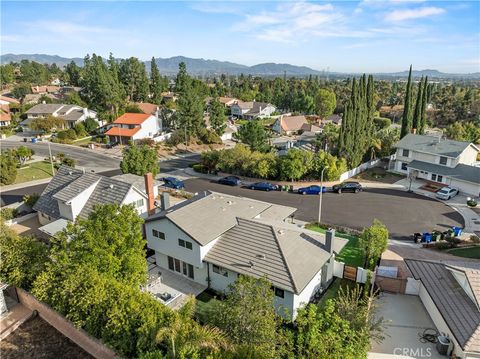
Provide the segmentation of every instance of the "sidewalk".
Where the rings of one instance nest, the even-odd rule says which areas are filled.
[[[33,186],[47,183],[51,181],[52,177],[48,177],[48,178],[41,179],[32,181],[24,182],[16,184],[8,185],[1,185],[0,188],[0,192],[4,192],[19,189],[21,188]]]
[[[435,197],[435,193],[424,190],[419,188],[424,185],[423,181],[412,181],[411,189],[414,193],[422,195],[430,198],[435,199],[447,205],[459,213],[464,219],[465,223],[464,232],[469,233],[480,233],[480,216],[475,212],[467,206],[467,196],[460,194],[451,199],[447,201],[440,200]],[[394,184],[394,185],[403,187],[408,190],[410,184],[408,179],[402,179]]]

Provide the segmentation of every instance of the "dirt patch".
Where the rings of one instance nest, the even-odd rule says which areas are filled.
[[[168,146],[161,144],[157,146],[157,152],[160,157],[165,157],[173,155],[183,154],[190,153],[199,153],[211,150],[212,148],[217,150],[222,149],[225,147],[223,144],[207,144],[209,145],[201,144],[189,144],[188,147],[183,144],[180,144],[176,146]]]
[[[384,169],[379,167],[375,167],[367,170],[353,177],[353,179],[361,180],[363,182],[376,182],[392,184],[406,177],[405,176],[389,172]]]
[[[0,343],[1,359],[56,359],[60,358],[89,359],[93,358],[69,339],[64,336],[40,317],[37,317],[24,323],[8,336]]]

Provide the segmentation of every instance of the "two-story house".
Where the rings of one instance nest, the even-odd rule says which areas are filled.
[[[333,277],[334,253],[338,253],[345,245],[347,241],[337,237],[330,231],[325,235],[285,222],[297,209],[246,198],[206,191],[184,202],[166,209],[146,219],[145,226],[148,248],[155,250],[156,264],[164,270],[174,272],[219,292],[225,292],[239,275],[248,275],[257,278],[266,276],[272,283],[275,296],[275,306],[280,314],[288,313],[288,317],[295,317],[299,307],[309,302],[312,297],[321,287],[325,288]]]
[[[478,196],[480,192],[480,167],[475,166],[480,149],[472,143],[450,140],[439,137],[412,134],[408,134],[399,141],[395,146],[397,148],[394,166],[394,171],[405,174],[409,174],[412,170],[417,178],[439,183],[454,187],[467,194]]]
[[[250,120],[267,117],[271,116],[276,110],[275,106],[271,104],[267,103],[254,101],[250,102],[244,102],[239,100],[230,106],[231,111],[231,115],[237,118],[245,119]]]
[[[144,176],[145,186],[141,189],[136,187],[132,184],[141,181],[141,177],[132,175],[115,179],[92,173],[85,173],[81,170],[65,166],[61,166],[32,208],[37,211],[39,223],[43,226],[39,229],[51,236],[66,227],[67,223],[74,221],[77,217],[86,219],[96,205],[105,204],[133,204],[140,216],[144,218],[153,213],[155,193],[153,189],[154,183],[151,173]]]
[[[96,112],[76,105],[64,104],[49,104],[43,103],[34,106],[24,113],[27,118],[23,121],[20,124],[25,131],[29,131],[29,125],[34,119],[43,118],[50,116],[61,118],[64,122],[64,128],[73,128],[76,124],[85,120],[88,118],[92,118],[98,122]]]
[[[117,142],[121,144],[126,144],[130,141],[136,142],[135,141],[145,138],[153,138],[158,136],[162,131],[160,119],[155,115],[147,113],[125,113],[114,121],[111,127],[105,134],[109,136],[111,142]]]

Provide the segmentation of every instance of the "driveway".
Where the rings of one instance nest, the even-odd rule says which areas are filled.
[[[464,222],[461,215],[448,206],[438,201],[399,189],[377,188],[368,188],[357,194],[346,193],[342,194],[327,193],[323,195],[322,214],[322,222],[340,226],[344,226],[359,230],[372,224],[373,219],[377,218],[386,225],[390,232],[390,237],[394,239],[407,240],[415,232],[430,231],[434,229],[444,230],[453,226],[463,226]],[[309,222],[318,220],[319,196],[308,195],[304,196],[295,193],[255,191],[243,188],[220,185],[207,179],[198,178],[185,180],[186,190],[192,192],[200,192],[206,190],[211,190],[228,194],[237,195],[294,207],[298,209],[294,216],[298,219]]]
[[[420,358],[441,359],[446,357],[438,354],[435,344],[420,339],[420,337],[426,329],[430,333],[436,332],[436,328],[433,322],[418,296],[395,294],[381,293],[377,302],[379,306],[377,316],[382,317],[386,320],[386,327],[384,333],[385,339],[380,343],[372,342],[368,359],[393,358]]]

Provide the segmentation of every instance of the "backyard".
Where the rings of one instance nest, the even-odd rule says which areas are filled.
[[[16,184],[25,182],[47,178],[52,176],[52,170],[50,162],[44,161],[34,162],[30,163],[26,166],[18,169],[16,178],[14,183]]]
[[[207,290],[198,295],[196,298],[196,309],[195,316],[200,323],[206,323],[208,318],[213,312],[220,301],[218,298],[217,300],[214,292]]]

